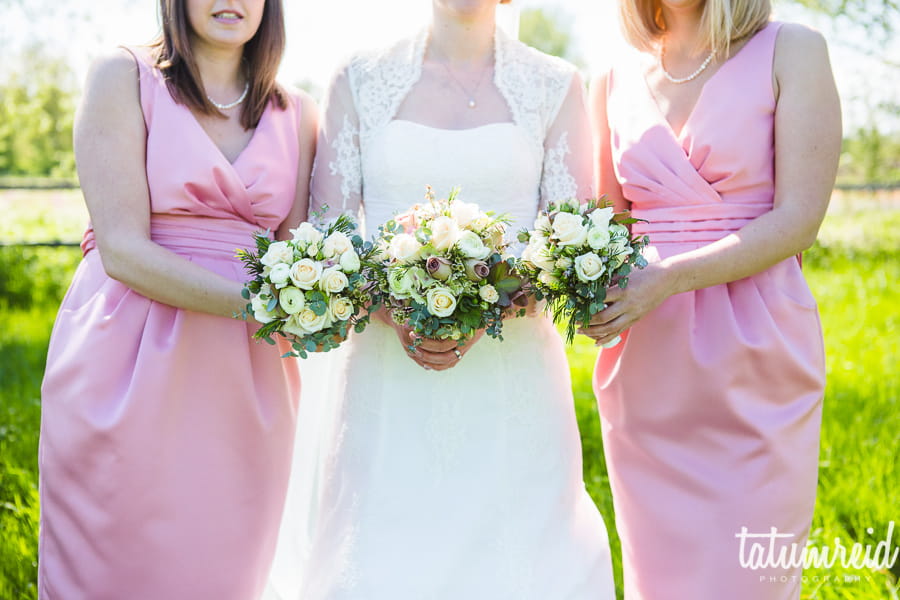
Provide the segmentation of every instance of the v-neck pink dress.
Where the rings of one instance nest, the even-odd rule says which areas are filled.
[[[43,600],[251,600],[261,595],[274,551],[289,475],[300,377],[295,360],[282,360],[278,348],[252,341],[253,323],[183,310],[150,300],[106,275],[90,229],[83,240],[84,257],[59,311],[51,339],[43,385],[40,454],[41,518],[39,588]],[[176,103],[144,50],[134,50],[140,73],[140,97],[147,130],[146,169],[149,184],[152,240],[186,259],[238,282],[246,279],[234,249],[251,245],[252,232],[278,227],[293,205],[297,180],[299,103],[292,101],[287,111],[270,104],[246,149],[233,164],[224,157],[186,107]]]
[[[774,549],[805,544],[814,510],[822,401],[825,378],[823,343],[817,310],[796,258],[790,258],[760,273],[738,281],[673,296],[635,325],[621,345],[600,353],[593,382],[598,399],[618,530],[622,540],[626,599],[631,600],[784,600],[800,597],[800,569],[750,569],[754,543],[769,549],[767,538],[745,538],[742,556],[740,533],[769,534],[773,528],[792,537],[778,539]],[[725,237],[772,209],[774,194],[774,98],[771,72],[779,24],[772,22],[709,78],[680,136],[672,131],[650,92],[637,59],[614,69],[609,78],[608,113],[616,175],[636,217],[650,221],[633,227],[650,236],[649,260],[689,251]]]

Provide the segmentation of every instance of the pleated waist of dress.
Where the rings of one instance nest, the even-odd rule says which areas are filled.
[[[649,236],[651,245],[671,243],[709,243],[717,241],[739,230],[771,209],[770,205],[751,204],[747,205],[719,204],[719,205],[671,207],[644,209],[637,207],[632,210],[632,216],[643,220],[632,225],[632,233]]]
[[[153,214],[150,221],[151,239],[158,244],[175,252],[190,253],[198,252],[233,256],[238,248],[255,249],[252,236],[256,232],[266,231],[264,227],[243,220],[208,217],[192,215],[177,215]],[[97,246],[93,230],[90,226],[85,233],[81,246],[84,255]]]

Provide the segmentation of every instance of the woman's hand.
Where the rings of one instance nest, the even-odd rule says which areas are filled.
[[[485,330],[480,330],[461,344],[455,340],[440,340],[427,338],[415,333],[412,328],[404,324],[399,324],[394,321],[386,309],[382,308],[373,314],[378,319],[395,330],[404,350],[411,359],[424,369],[438,371],[447,370],[457,365],[462,358],[483,335]]]
[[[591,337],[600,346],[610,342],[648,313],[657,307],[675,291],[666,268],[662,263],[652,263],[642,270],[634,270],[629,277],[628,286],[624,289],[617,286],[608,288],[606,300],[607,307],[592,318],[590,327],[578,329],[578,333]]]

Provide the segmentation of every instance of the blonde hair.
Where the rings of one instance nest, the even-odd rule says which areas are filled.
[[[727,57],[731,43],[751,36],[766,26],[770,19],[771,13],[770,0],[705,0],[700,28],[701,35],[697,46],[701,48],[709,48]],[[666,26],[659,0],[620,0],[620,16],[625,36],[629,43],[639,50],[650,51],[657,49],[666,30]]]

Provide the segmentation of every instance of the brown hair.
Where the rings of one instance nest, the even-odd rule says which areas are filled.
[[[226,117],[209,100],[202,87],[200,75],[190,42],[191,30],[185,0],[158,0],[162,27],[161,35],[150,45],[156,65],[164,76],[170,92],[177,101],[202,114]],[[244,45],[243,56],[246,63],[249,82],[249,91],[241,113],[241,124],[246,129],[255,128],[269,102],[275,102],[282,110],[288,106],[284,90],[276,82],[275,77],[283,55],[285,44],[285,30],[282,0],[266,0],[260,26],[253,38]]]
[[[700,28],[701,35],[697,46],[709,48],[727,56],[732,43],[753,35],[766,26],[771,16],[771,7],[770,0],[705,0]],[[620,0],[620,15],[626,39],[635,47],[641,50],[650,51],[656,48],[667,29],[658,0]]]

